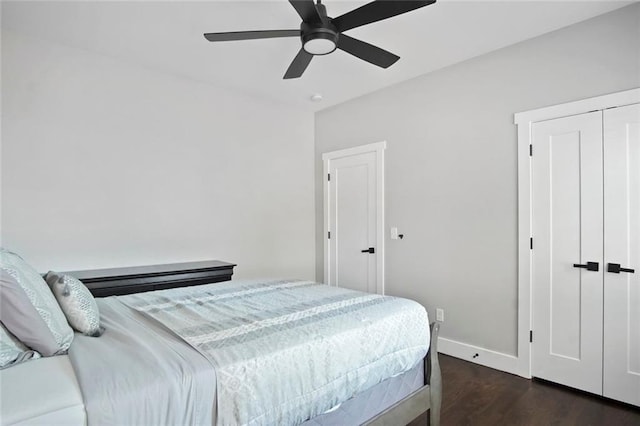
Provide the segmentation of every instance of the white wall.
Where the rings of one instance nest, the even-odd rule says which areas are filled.
[[[237,263],[236,277],[277,276],[314,278],[313,116],[280,105],[132,65],[119,60],[2,31],[2,245],[21,254],[40,271],[110,267],[214,259]]]
[[[386,139],[386,218],[388,227],[397,226],[406,237],[402,240],[386,240],[386,289],[388,294],[410,297],[426,305],[433,320],[436,306],[445,309],[445,322],[440,334],[445,338],[515,356],[517,349],[517,144],[513,113],[632,88],[640,86],[640,5],[636,4],[603,16],[464,62],[320,112],[316,114],[316,276],[323,276],[322,187],[322,153]]]

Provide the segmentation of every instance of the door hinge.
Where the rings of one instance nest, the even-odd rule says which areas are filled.
[[[530,330],[529,339],[530,337],[530,343],[534,342],[533,341],[533,332],[534,331]]]
[[[328,239],[330,239],[331,233],[330,235],[330,230],[328,233]]]
[[[531,143],[529,146],[529,153],[530,157],[531,157],[533,153],[533,148]]]
[[[533,237],[530,237],[530,250],[534,249],[533,248]]]
[[[327,175],[328,181],[330,181],[330,174]]]

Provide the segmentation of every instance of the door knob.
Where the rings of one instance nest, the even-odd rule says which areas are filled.
[[[375,253],[375,249],[376,248],[372,247],[367,248],[369,249],[361,250],[362,253],[368,253],[373,254]]]
[[[573,267],[586,269],[590,271],[598,271],[599,269],[599,263],[597,262],[588,262],[585,264],[573,264]]]
[[[607,270],[607,271],[611,273],[615,273],[619,274],[621,272],[633,273],[636,271],[633,269],[621,267],[621,265],[616,263],[608,263]]]

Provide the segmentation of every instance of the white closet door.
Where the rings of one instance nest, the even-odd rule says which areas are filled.
[[[640,104],[605,110],[604,121],[604,177],[605,263],[613,265],[612,270],[617,270],[616,264],[622,268],[636,270],[633,273],[622,271],[618,273],[606,272],[604,280],[604,357],[603,392],[605,396],[640,406]]]
[[[603,268],[603,205],[602,152],[602,111],[536,123],[532,126],[533,146],[532,168],[533,244],[532,283],[533,317],[532,375],[538,377],[598,394],[602,394]],[[598,271],[573,266],[587,264],[587,262],[598,262]]]
[[[329,241],[329,271],[328,284],[360,291],[376,293],[377,279],[377,258],[380,254],[376,252],[377,228],[377,215],[376,204],[381,196],[376,182],[377,160],[376,152],[371,152],[331,159],[329,165],[330,178],[328,191],[329,217],[329,227],[331,234]],[[370,247],[372,252],[366,252]]]

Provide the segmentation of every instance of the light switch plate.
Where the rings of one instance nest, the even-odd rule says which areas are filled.
[[[390,238],[393,240],[397,240],[398,238],[398,228],[396,227],[391,227],[390,232]]]

